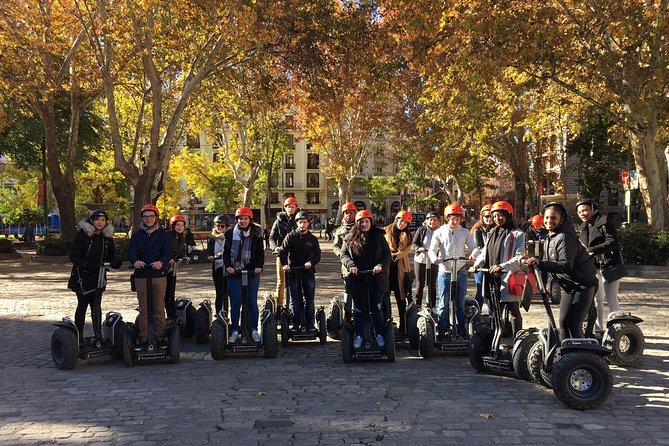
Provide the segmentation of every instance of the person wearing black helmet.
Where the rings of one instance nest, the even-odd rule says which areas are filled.
[[[280,255],[283,268],[287,273],[287,277],[290,290],[290,307],[294,328],[297,329],[304,324],[307,330],[314,330],[314,322],[315,308],[314,304],[315,294],[315,266],[320,262],[321,254],[318,238],[309,231],[310,219],[308,213],[300,210],[295,217],[297,227],[284,238]],[[306,321],[301,321],[297,301],[299,281],[296,275],[301,274],[301,282],[304,299],[306,304],[305,309]],[[305,268],[299,273],[297,273],[291,269],[296,266]]]
[[[101,330],[102,317],[101,302],[102,293],[96,293],[98,281],[99,269],[103,263],[110,263],[113,268],[118,269],[122,262],[116,258],[113,241],[114,225],[109,221],[107,213],[103,210],[95,210],[87,218],[78,223],[79,231],[73,240],[69,258],[74,263],[68,283],[68,288],[75,292],[77,296],[77,307],[75,313],[75,324],[79,332],[79,341],[82,341],[87,308],[91,307],[91,318],[96,341],[102,342],[103,338]]]
[[[575,204],[577,214],[582,223],[579,227],[579,239],[593,260],[597,268],[598,288],[594,298],[597,311],[596,329],[603,332],[606,328],[605,322],[604,301],[605,299],[610,312],[619,311],[618,291],[621,278],[626,276],[627,272],[622,259],[615,226],[604,214],[600,212],[593,200],[589,199],[582,199]]]
[[[275,222],[273,224],[270,234],[270,247],[273,251],[273,254],[277,256],[276,264],[277,280],[276,288],[277,302],[277,314],[281,314],[285,298],[284,294],[285,282],[285,272],[281,263],[280,258],[281,247],[284,239],[288,234],[296,228],[295,216],[299,210],[298,205],[298,201],[295,197],[289,196],[284,201],[284,206],[285,212],[281,212],[277,213]]]
[[[436,312],[436,297],[437,299],[436,287],[439,265],[431,264],[427,251],[428,251],[433,233],[440,227],[439,213],[431,211],[427,214],[424,223],[416,232],[413,237],[412,246],[414,249],[414,259],[413,264],[415,276],[417,281],[416,300],[417,306],[421,308],[424,289],[426,285],[428,286],[429,306],[432,311]],[[428,265],[430,269],[429,284],[426,276]]]
[[[211,235],[207,243],[208,261],[212,263],[212,278],[214,283],[216,296],[215,303],[215,310],[217,315],[224,308],[227,314],[229,308],[228,301],[228,297],[227,274],[222,256],[225,248],[225,233],[228,228],[229,218],[221,213],[215,217]]]
[[[576,234],[567,218],[567,211],[561,203],[550,203],[544,207],[543,214],[544,225],[548,231],[542,259],[531,256],[528,260],[528,265],[536,265],[540,270],[550,273],[566,292],[561,299],[560,308],[560,339],[584,337],[582,323],[585,319],[592,304],[597,285],[596,268],[585,248],[578,240]]]

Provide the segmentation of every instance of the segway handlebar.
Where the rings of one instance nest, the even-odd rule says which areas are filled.
[[[369,270],[358,270],[358,274],[376,274],[373,269]]]

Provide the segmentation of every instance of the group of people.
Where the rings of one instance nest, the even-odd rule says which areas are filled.
[[[458,204],[450,204],[444,211],[445,223],[440,226],[439,213],[429,212],[422,226],[412,235],[409,229],[413,214],[401,210],[386,228],[376,227],[370,210],[358,211],[352,202],[342,205],[342,225],[333,232],[333,250],[341,262],[346,317],[353,317],[355,329],[354,348],[360,348],[366,320],[370,314],[376,343],[384,347],[383,322],[390,317],[391,309],[386,298],[393,292],[399,317],[399,336],[406,335],[405,312],[411,298],[410,285],[417,278],[416,303],[421,306],[425,292],[429,297],[427,304],[438,316],[438,336],[450,331],[466,337],[464,306],[467,289],[467,269],[461,268],[453,279],[449,261],[467,257],[473,264],[469,271],[475,273],[476,299],[481,306],[488,297],[480,269],[487,270],[502,304],[508,308],[514,333],[523,328],[519,306],[520,298],[508,288],[511,275],[520,271],[523,262],[536,267],[557,282],[565,292],[560,305],[560,338],[583,337],[582,324],[595,298],[597,311],[597,330],[605,329],[603,302],[613,311],[619,310],[617,295],[620,279],[626,274],[613,225],[591,200],[580,200],[575,207],[581,222],[578,236],[568,219],[566,207],[557,203],[548,204],[532,221],[532,227],[526,235],[514,222],[514,210],[509,202],[499,201],[481,208],[479,221],[469,230],[461,225],[466,210]],[[216,295],[215,312],[228,311],[228,295],[231,323],[230,344],[239,338],[242,298],[241,270],[248,271],[248,327],[254,342],[260,342],[257,326],[259,312],[257,297],[265,260],[264,229],[254,222],[251,208],[241,207],[236,210],[234,224],[224,214],[216,217],[207,248]],[[135,269],[134,279],[140,309],[137,351],[147,347],[148,334],[147,278],[151,278],[156,337],[158,348],[166,348],[166,317],[175,318],[173,273],[175,262],[189,260],[185,218],[179,214],[171,218],[169,231],[160,225],[158,208],[148,203],[141,210],[142,223],[130,240],[128,258]],[[291,299],[290,312],[293,326],[314,329],[315,268],[322,258],[318,238],[309,231],[311,219],[307,212],[300,211],[296,198],[288,196],[269,233],[269,245],[276,258],[276,291],[278,311],[283,311],[287,297],[284,292],[287,280],[291,296],[297,296],[300,286],[305,305],[303,321],[296,299]],[[112,239],[113,228],[105,211],[95,211],[79,223],[80,230],[74,240],[70,257],[73,267],[68,287],[76,293],[78,302],[75,320],[82,341],[85,313],[90,306],[95,338],[101,342],[100,290],[96,289],[99,267],[106,262],[117,268],[122,264],[115,255]],[[457,325],[452,327],[449,319],[450,283],[457,281],[455,312]],[[526,249],[526,237],[541,246],[542,250]],[[412,249],[414,253],[412,271],[410,257]]]

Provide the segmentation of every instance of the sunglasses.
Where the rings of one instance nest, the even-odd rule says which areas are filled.
[[[489,214],[485,214],[484,213],[483,218],[491,218],[491,215]]]

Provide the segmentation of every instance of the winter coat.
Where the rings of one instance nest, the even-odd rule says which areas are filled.
[[[414,263],[426,264],[429,259],[427,252],[429,248],[432,237],[435,231],[430,228],[424,223],[416,232],[414,235],[412,245],[415,251],[414,259]],[[418,252],[418,248],[423,248],[426,250],[423,252]]]
[[[134,232],[130,240],[128,251],[128,259],[132,265],[137,261],[141,261],[145,263],[145,267],[134,271],[137,278],[146,278],[148,273],[152,277],[158,277],[165,276],[169,268],[169,261],[175,257],[175,253],[172,247],[172,243],[168,231],[156,224],[152,227],[148,229],[143,223],[139,230]],[[149,264],[159,261],[164,265],[160,270],[155,270]]]
[[[391,260],[397,262],[397,267],[398,281],[401,299],[407,300],[406,290],[405,287],[406,275],[411,269],[409,257],[412,244],[412,240],[410,232],[408,230],[400,231],[399,243],[396,245],[392,235],[394,223],[385,227],[385,237],[391,252]]]
[[[292,231],[297,228],[295,217],[297,213],[290,216],[285,212],[278,212],[276,218],[271,229],[270,240],[270,248],[273,250],[282,244],[285,237]]]
[[[317,237],[313,235],[310,231],[303,233],[296,229],[286,236],[282,244],[283,249],[280,255],[282,265],[298,266],[303,266],[306,262],[310,262],[314,266],[320,262],[321,258],[321,251]],[[306,273],[314,274],[316,272],[315,268],[303,271]]]
[[[219,268],[223,268],[225,265],[222,256],[225,246],[225,237],[224,233],[218,233],[214,227],[211,237],[207,241],[207,257],[215,257],[220,254],[222,258],[216,259],[212,262],[212,270],[214,271]],[[223,275],[226,275],[225,270]]]
[[[68,288],[77,293],[86,294],[93,292],[97,288],[100,265],[107,262],[116,268],[120,267],[120,260],[116,259],[113,240],[114,229],[113,224],[109,223],[104,227],[101,233],[96,234],[94,225],[85,220],[78,222],[79,231],[73,240],[69,258],[73,264],[68,284]]]
[[[563,221],[553,233],[549,233],[544,245],[543,259],[537,264],[540,270],[551,273],[565,291],[572,294],[577,291],[586,289],[597,284],[596,269],[593,261],[587,253],[586,249],[578,240],[575,232],[569,223]]]
[[[263,268],[265,259],[264,249],[263,230],[261,226],[252,222],[250,223],[251,251],[251,257],[249,262],[246,266],[247,269],[252,271],[256,268]],[[233,232],[236,225],[234,225],[225,232],[225,244],[223,258],[225,267],[234,267],[234,259],[231,258],[231,252],[233,240]]]
[[[588,254],[592,257],[596,267],[603,270],[607,282],[612,282],[618,280],[627,275],[626,269],[624,268],[616,231],[614,224],[608,220],[609,219],[598,211],[595,212],[589,221],[582,223],[579,227],[579,240],[586,247]]]
[[[367,243],[361,255],[356,255],[348,244],[348,240],[350,234],[345,238],[341,253],[341,263],[345,266],[347,270],[354,266],[361,270],[371,270],[377,265],[381,265],[383,269],[381,273],[373,276],[377,281],[380,289],[384,294],[388,289],[388,273],[391,260],[390,248],[385,238],[385,232],[379,228],[374,227],[370,229]]]
[[[347,225],[343,223],[334,231],[333,236],[334,241],[333,244],[333,251],[335,255],[339,258],[341,258],[341,251],[345,237],[349,234],[350,230],[354,225],[353,224]],[[342,277],[347,277],[349,273],[347,269],[344,265],[341,265],[341,271]]]
[[[521,271],[521,261],[524,256],[525,248],[525,235],[519,228],[511,230],[502,243],[501,252],[501,262],[498,264],[503,268],[504,272],[500,278],[500,285],[499,292],[500,302],[519,302],[522,297],[509,294],[509,279],[513,273],[517,273]],[[493,266],[487,257],[487,249],[482,249],[476,259],[474,265],[475,269],[482,266]]]

